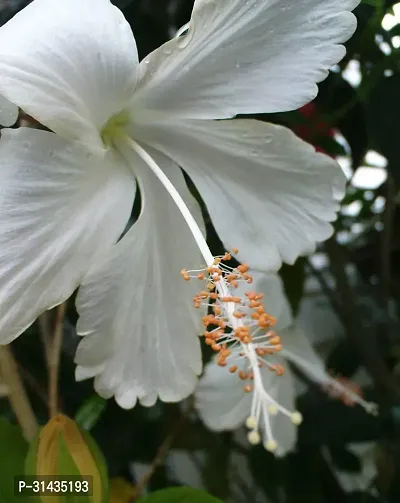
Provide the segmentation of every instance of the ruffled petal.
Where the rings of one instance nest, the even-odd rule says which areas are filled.
[[[138,220],[113,250],[92,268],[80,289],[77,300],[77,307],[80,317],[78,324],[78,333],[85,336],[79,346],[76,358],[78,379],[95,376],[95,388],[99,394],[107,398],[114,396],[120,407],[131,408],[138,401],[147,406],[153,405],[158,397],[167,402],[180,401],[194,390],[201,367],[201,355],[198,337],[201,314],[192,307],[192,299],[199,289],[197,282],[183,282],[180,272],[183,268],[198,269],[203,261],[191,234],[178,209],[165,189],[140,158],[131,159],[131,163],[137,174],[142,196],[142,211]],[[179,168],[163,156],[152,152],[154,158],[162,168],[195,213],[200,211],[198,205],[188,191],[182,173]]]
[[[254,120],[229,120],[225,121],[186,121],[164,124],[141,125],[134,128],[135,135],[168,155],[187,172],[194,182],[207,207],[214,225],[226,248],[238,247],[240,259],[249,263],[251,267],[263,270],[277,270],[283,261],[293,263],[299,255],[310,253],[314,250],[316,242],[325,240],[333,233],[329,222],[335,219],[338,206],[336,198],[344,193],[346,179],[340,166],[332,159],[324,154],[316,153],[314,147],[297,138],[289,129]]]
[[[50,129],[68,139],[75,139],[89,144],[94,148],[103,148],[98,131],[111,117],[126,107],[136,84],[138,59],[136,45],[131,30],[122,13],[107,0],[35,0],[0,29],[0,93]]]
[[[222,2],[213,0],[196,0],[188,33],[167,43],[148,56],[141,64],[141,77],[134,105],[137,114],[140,108],[193,119],[229,118],[238,114],[269,113],[296,109],[311,101],[317,94],[316,83],[325,79],[330,68],[341,60],[345,54],[345,48],[341,44],[351,37],[356,27],[356,18],[351,12],[361,0],[272,0],[231,0]]]
[[[125,226],[130,214],[135,186],[134,178],[118,159],[109,157],[101,161],[82,152],[81,148],[70,144],[53,133],[26,128],[15,130],[3,129],[0,141],[0,344],[8,343],[24,331],[44,311],[66,300],[74,291],[100,251],[115,243]]]
[[[0,94],[0,125],[5,127],[9,127],[15,124],[17,120],[19,111],[18,107],[2,96]]]

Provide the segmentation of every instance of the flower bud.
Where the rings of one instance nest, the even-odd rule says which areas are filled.
[[[48,476],[60,481],[69,476],[80,477],[84,480],[92,476],[92,495],[86,499],[91,503],[108,503],[108,480],[106,466],[102,455],[95,443],[86,431],[80,430],[73,420],[59,413],[45,425],[31,445],[27,457],[25,469],[26,475],[43,476]],[[40,503],[58,503],[62,501],[61,497],[66,497],[60,494],[51,496],[41,495],[39,499]],[[82,494],[76,493],[76,501],[82,501]],[[75,502],[74,495],[69,495],[68,502]]]

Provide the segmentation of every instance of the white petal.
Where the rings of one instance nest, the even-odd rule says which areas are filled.
[[[5,345],[21,333],[45,310],[66,300],[74,291],[100,251],[115,243],[123,230],[131,211],[134,187],[134,179],[125,167],[116,160],[102,160],[85,156],[81,149],[68,143],[53,133],[26,128],[15,130],[3,129],[0,146],[0,342]]]
[[[250,413],[252,394],[244,392],[243,383],[236,374],[232,375],[227,368],[218,366],[214,358],[206,367],[204,374],[201,378],[195,394],[196,409],[205,424],[211,429],[216,431],[231,430],[243,425]],[[278,377],[264,366],[261,371],[263,383],[270,396],[289,410],[295,410],[293,376],[287,367],[285,374]],[[297,428],[288,418],[280,414],[269,416],[273,436],[279,446],[275,452],[276,456],[282,456],[294,448],[297,436]]]
[[[17,120],[19,111],[18,107],[2,96],[0,94],[0,125],[5,127],[9,127],[15,124]]]
[[[282,337],[283,348],[281,353],[285,358],[293,363],[306,375],[315,382],[319,384],[328,384],[333,379],[326,373],[324,362],[317,354],[304,332],[295,326],[293,326],[280,333]]]
[[[249,263],[251,267],[263,270],[277,270],[283,261],[293,263],[298,256],[312,252],[316,243],[329,237],[333,229],[328,222],[335,219],[338,205],[334,198],[337,191],[343,193],[346,179],[340,166],[325,154],[316,153],[313,147],[299,139],[289,129],[253,120],[229,120],[224,121],[183,121],[179,123],[158,124],[136,127],[135,134],[170,156],[190,175],[206,204],[215,228],[227,249],[234,247],[239,248],[239,258]]]
[[[141,79],[135,105],[136,111],[140,107],[164,112],[177,116],[189,118],[227,118],[239,114],[286,111],[298,108],[312,100],[317,94],[316,84],[327,77],[329,69],[343,58],[345,50],[341,44],[351,37],[356,27],[356,19],[351,12],[361,0],[223,0],[196,0],[189,31],[186,35],[171,41],[155,51],[141,63]]]
[[[136,84],[138,59],[136,46],[131,30],[122,13],[107,0],[35,0],[0,29],[0,93],[50,129],[67,138],[89,143],[95,148],[103,148],[97,131],[113,116],[126,106]]]
[[[201,418],[208,428],[216,431],[231,430],[235,429],[244,424],[246,419],[250,414],[252,397],[250,393],[245,393],[243,389],[243,383],[236,374],[231,374],[226,367],[222,367],[216,364],[216,360],[214,359],[206,365],[205,369],[195,393],[195,404]]]
[[[169,402],[181,400],[192,392],[197,382],[197,376],[201,371],[201,355],[198,337],[201,313],[192,307],[192,299],[202,286],[196,281],[184,282],[180,274],[182,268],[199,269],[203,261],[195,243],[178,209],[165,189],[138,157],[135,166],[141,188],[143,209],[138,220],[110,254],[106,255],[87,275],[78,295],[77,306],[80,317],[78,324],[78,333],[85,336],[78,349],[76,360],[80,374],[96,376],[95,387],[99,394],[108,398],[114,394],[120,407],[132,408],[138,399],[145,406],[153,405],[157,398]],[[199,212],[198,206],[188,191],[182,173],[177,166],[160,154],[153,156],[190,205]]]

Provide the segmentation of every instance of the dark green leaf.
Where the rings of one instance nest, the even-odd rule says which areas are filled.
[[[24,465],[25,459],[28,449],[28,444],[24,438],[19,427],[13,425],[3,418],[0,417],[0,503],[25,503],[22,498],[14,495],[14,476],[19,475],[24,475]]]
[[[75,416],[75,421],[79,427],[84,429],[90,431],[100,418],[107,404],[107,401],[98,395],[94,395],[84,402],[77,412]]]

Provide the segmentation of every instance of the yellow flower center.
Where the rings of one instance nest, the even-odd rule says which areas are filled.
[[[112,147],[114,140],[121,137],[125,135],[125,129],[129,122],[129,116],[127,112],[123,111],[111,117],[103,127],[101,130],[100,134],[103,142],[106,147]]]

